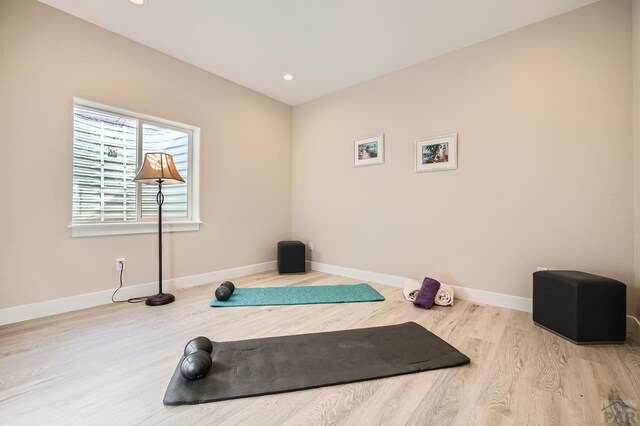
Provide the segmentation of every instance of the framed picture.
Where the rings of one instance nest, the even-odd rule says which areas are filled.
[[[377,135],[360,139],[354,139],[354,161],[353,166],[356,167],[380,164],[384,163],[384,134],[382,133]]]
[[[434,137],[419,139],[415,141],[415,172],[423,172],[444,170],[457,169],[457,133],[453,133],[445,135]]]

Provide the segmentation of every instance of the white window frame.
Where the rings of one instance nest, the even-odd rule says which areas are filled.
[[[142,133],[143,125],[158,125],[181,131],[189,131],[191,138],[191,144],[189,148],[188,201],[188,213],[185,219],[180,218],[162,219],[163,232],[177,232],[198,231],[202,222],[200,218],[200,128],[198,127],[106,105],[80,98],[74,98],[73,107],[79,106],[120,115],[138,120],[138,162],[141,162],[142,148]],[[136,213],[136,221],[113,223],[73,223],[68,226],[71,230],[72,237],[78,237],[151,233],[158,233],[158,219],[150,218],[145,219],[141,217],[142,212],[140,208]],[[139,182],[136,186],[137,197],[141,197],[142,188]]]

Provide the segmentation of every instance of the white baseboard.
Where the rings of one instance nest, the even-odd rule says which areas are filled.
[[[192,287],[216,281],[236,278],[272,270],[277,269],[277,263],[275,260],[267,262],[239,267],[216,271],[195,275],[170,279],[165,281],[170,285],[172,289],[179,289]]]
[[[627,320],[626,327],[627,333],[633,334],[636,338],[640,338],[640,321],[636,317],[629,315],[627,315]]]
[[[472,302],[496,306],[527,312],[532,312],[532,299],[523,297],[509,295],[476,289],[457,286],[451,286],[454,287],[455,297]],[[312,270],[343,276],[351,278],[383,284],[402,288],[405,281],[409,278],[343,267],[315,262],[309,262]]]
[[[69,312],[110,303],[114,289],[101,291],[18,306],[0,309],[0,326],[37,318]],[[216,271],[200,274],[163,280],[163,288],[167,290],[173,290],[192,287],[226,279],[231,279],[275,269],[277,265],[276,260],[262,263]],[[146,296],[157,292],[157,282],[153,282],[123,287],[116,295],[117,300],[125,300],[129,298]]]
[[[457,286],[453,286],[455,293],[455,297],[472,302],[506,308],[525,312],[532,313],[532,299],[523,297],[476,289]]]
[[[310,265],[310,269],[316,271],[360,280],[373,282],[390,286],[402,288],[406,279],[402,277],[350,268],[315,262],[306,261]]]

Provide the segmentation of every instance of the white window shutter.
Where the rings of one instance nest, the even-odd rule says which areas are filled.
[[[73,189],[72,223],[136,221],[136,187],[132,180],[135,175],[137,160],[137,120],[76,105],[74,109]]]

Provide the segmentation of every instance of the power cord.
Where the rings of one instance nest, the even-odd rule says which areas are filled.
[[[118,291],[122,288],[123,284],[123,272],[124,268],[121,267],[119,277],[119,286],[114,292],[111,297],[112,302],[115,303],[140,303],[146,301],[147,297],[138,297],[130,298],[126,300],[115,300],[115,296]]]

